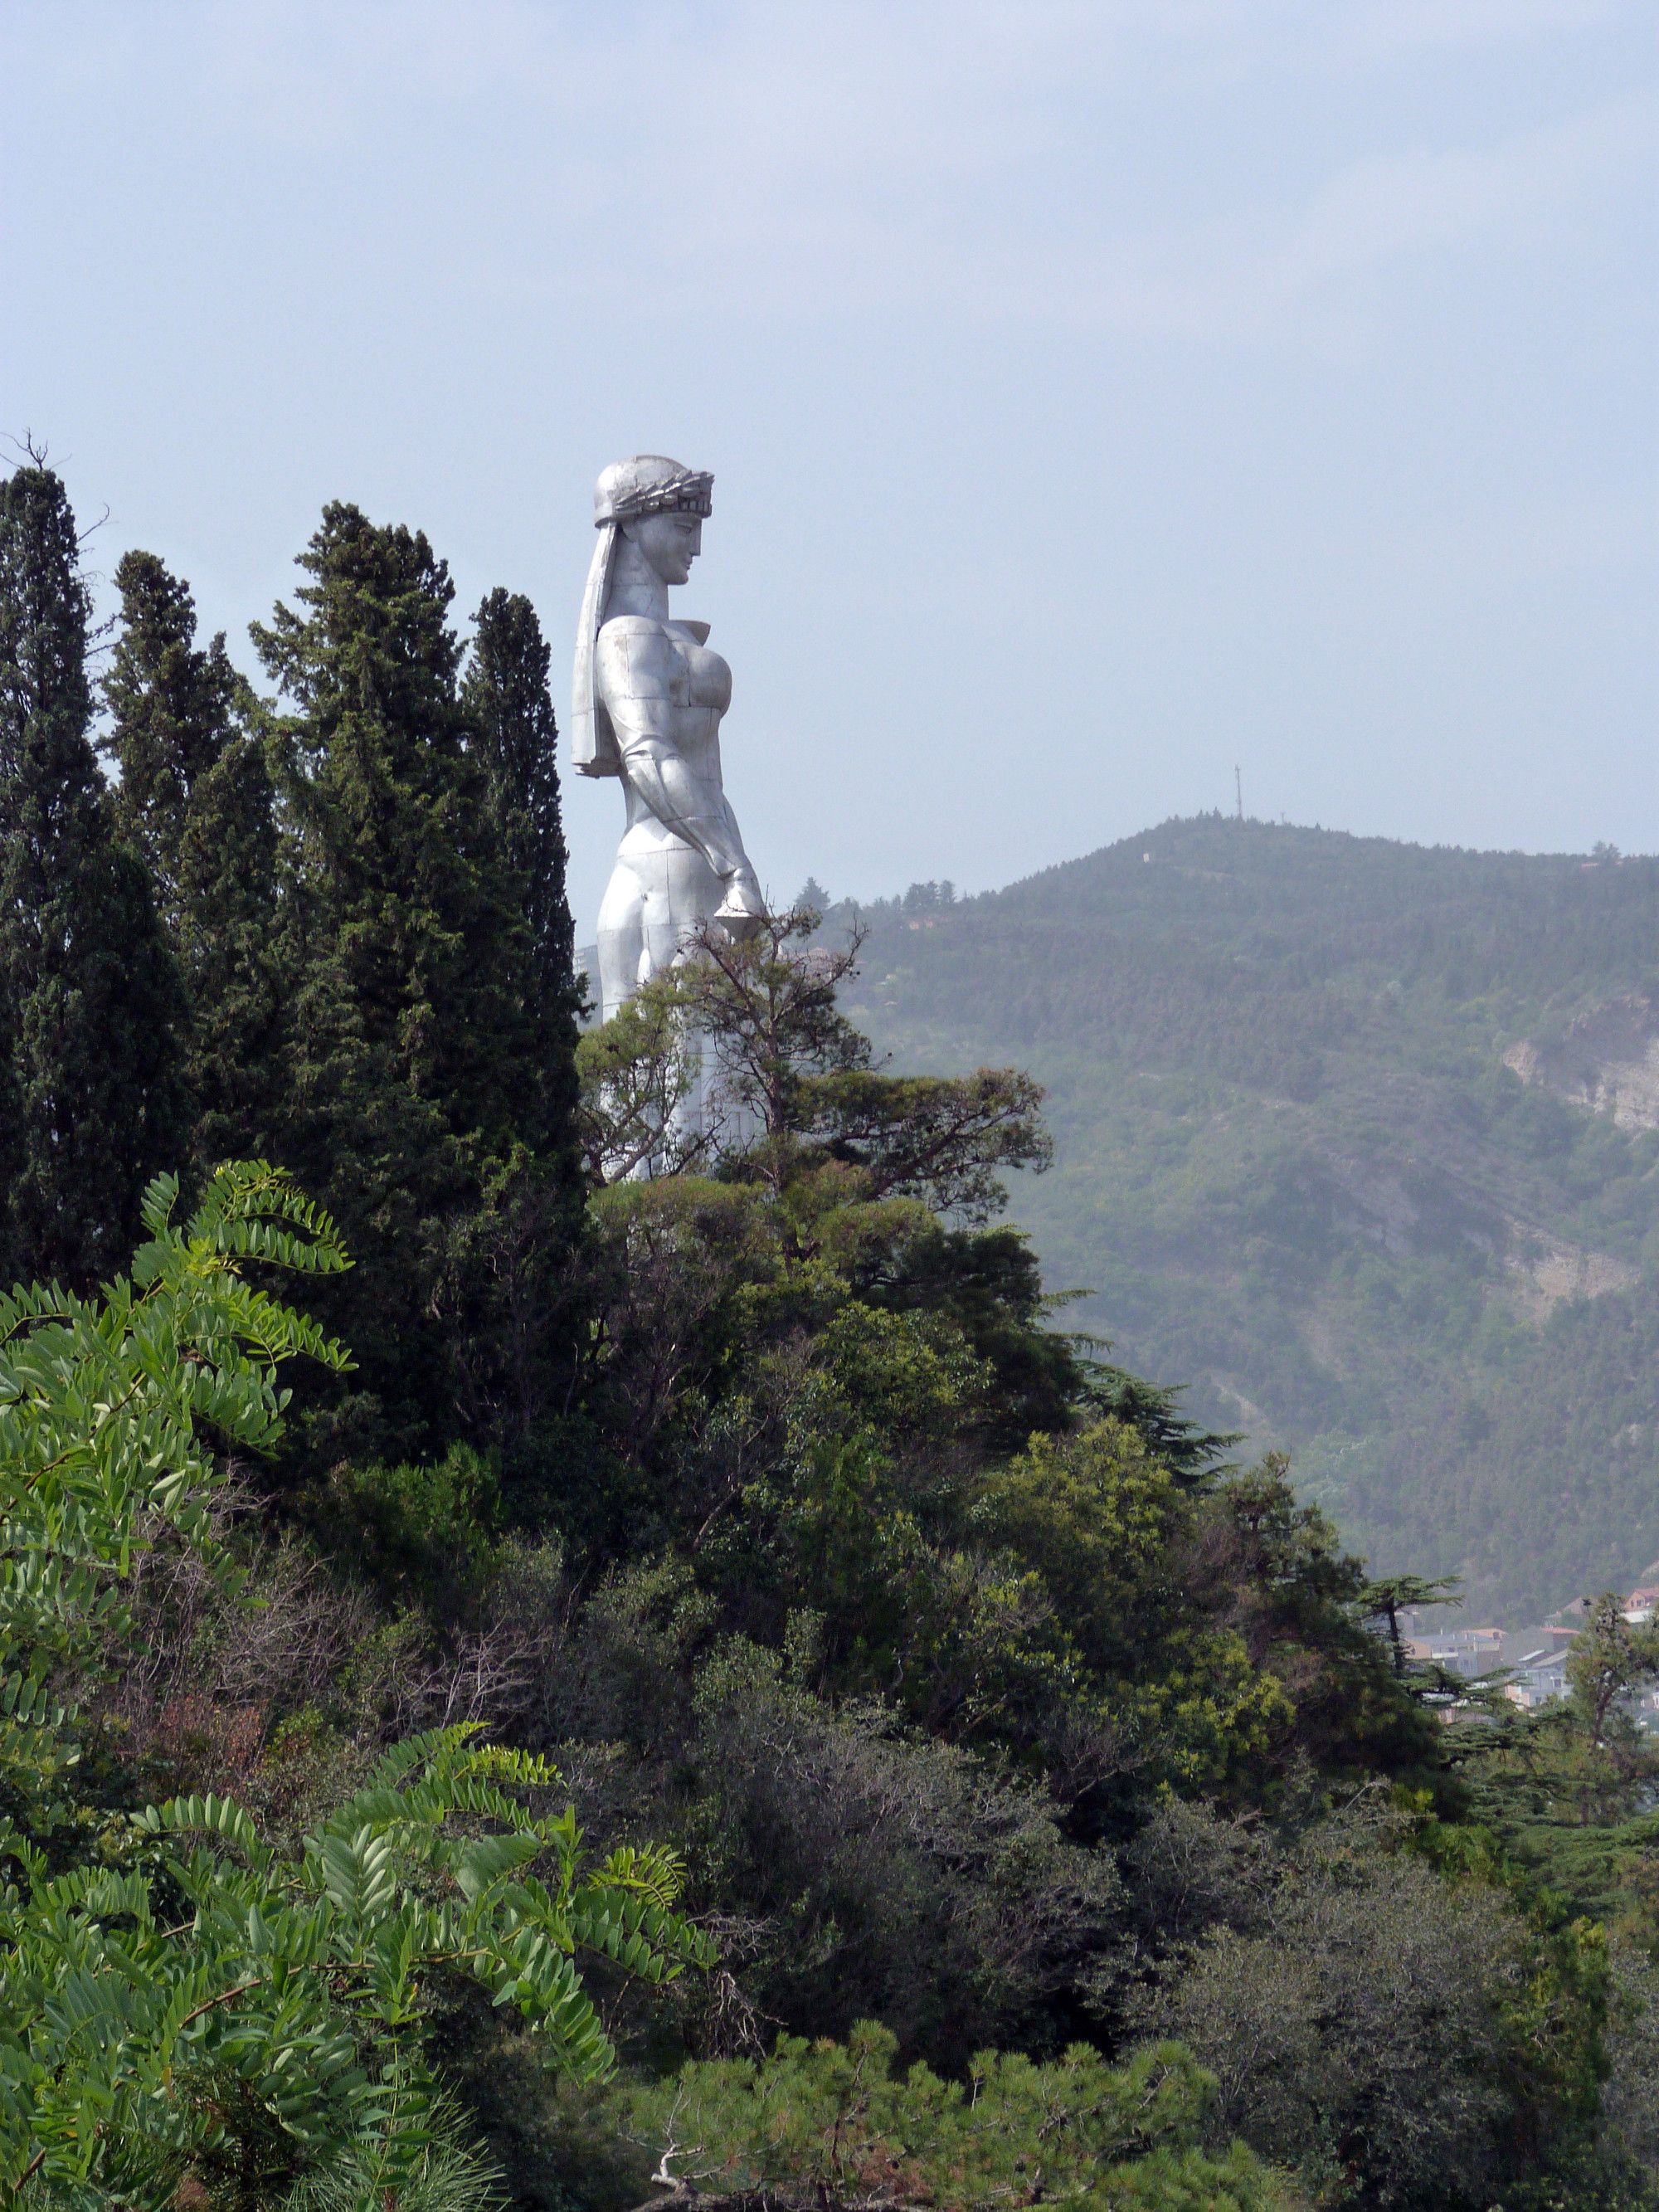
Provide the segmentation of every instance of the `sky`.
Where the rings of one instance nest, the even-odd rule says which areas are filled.
[[[785,0],[558,1],[0,1],[0,434],[47,444],[106,580],[129,545],[159,552],[252,674],[246,628],[298,580],[291,562],[331,498],[424,529],[453,569],[459,620],[497,583],[531,595],[550,641],[562,721],[599,468],[646,450],[714,471],[714,513],[677,612],[708,620],[734,672],[726,781],[763,885],[784,899],[811,872],[835,896],[877,896],[932,878],[983,890],[1200,808],[1246,812],[1418,841],[1534,850],[1659,849],[1655,167],[1659,15],[1648,0]],[[588,938],[621,823],[617,786],[570,777],[565,793],[579,939]]]

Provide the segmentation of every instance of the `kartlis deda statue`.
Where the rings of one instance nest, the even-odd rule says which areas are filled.
[[[576,641],[572,726],[574,766],[586,775],[621,777],[626,799],[626,827],[599,918],[598,945],[603,1014],[609,1019],[639,985],[674,962],[696,925],[711,919],[738,933],[753,926],[765,908],[722,783],[719,729],[732,694],[728,664],[707,647],[708,624],[670,619],[668,587],[686,582],[711,506],[712,475],[688,470],[665,456],[639,455],[609,466],[598,479],[594,514],[599,534],[588,577]]]

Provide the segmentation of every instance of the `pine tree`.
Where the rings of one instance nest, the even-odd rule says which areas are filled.
[[[177,941],[180,925],[178,876],[189,804],[199,780],[210,771],[230,737],[239,680],[226,655],[223,633],[215,635],[206,653],[194,648],[197,615],[190,588],[151,553],[135,550],[123,556],[114,579],[122,598],[121,629],[101,690],[112,722],[99,749],[120,766],[120,783],[112,799],[117,833],[143,855],[149,866],[162,914]]]
[[[293,897],[285,924],[294,969],[284,1158],[337,1216],[359,1258],[337,1319],[358,1354],[365,1394],[358,1437],[398,1451],[429,1449],[456,1428],[457,1369],[473,1318],[475,1289],[467,1259],[486,1188],[533,1134],[520,1126],[542,1094],[530,941],[514,873],[499,850],[484,765],[457,686],[461,647],[449,624],[451,580],[422,534],[373,526],[356,507],[331,503],[300,562],[310,580],[252,635],[267,669],[296,710],[273,726],[283,802],[290,827]]]
[[[178,1069],[185,1006],[177,969],[161,935],[148,875],[138,856],[112,841],[107,802],[89,734],[92,703],[86,665],[89,605],[71,509],[57,474],[33,460],[0,485],[0,947],[15,1111],[9,1206],[13,1263],[85,1287],[120,1264],[137,1236],[143,1186],[173,1161],[184,1137],[185,1099]]]

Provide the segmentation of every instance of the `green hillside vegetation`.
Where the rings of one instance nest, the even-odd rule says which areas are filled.
[[[995,893],[959,901],[929,885],[862,911],[868,933],[848,1009],[901,1063],[939,1068],[1016,1058],[1045,1085],[1056,1151],[1052,1174],[1020,1181],[1015,1203],[1053,1285],[1088,1289],[1073,1318],[1109,1338],[1125,1364],[1186,1385],[1194,1417],[1291,1453],[1295,1482],[1378,1567],[1461,1573],[1474,1612],[1520,1626],[1589,1590],[1632,1585],[1659,1553],[1659,1085],[1638,1066],[1659,1030],[1659,861],[1472,854],[1213,816],[1176,822]]]
[[[1638,1724],[1659,1643],[1606,1594],[1585,1613],[1564,1700],[1536,1716],[1413,1663],[1395,1629],[1421,1578],[1375,1578],[1273,1455],[1234,1454],[1156,1377],[1093,1359],[1061,1329],[1004,1186],[1051,1156],[1041,1088],[1015,1060],[885,1069],[846,1004],[854,958],[799,908],[733,938],[711,925],[614,1020],[579,1032],[545,644],[527,600],[492,592],[464,630],[428,541],[333,504],[301,557],[301,586],[255,635],[270,696],[197,640],[189,590],[151,556],[127,556],[102,727],[93,722],[85,586],[62,483],[35,458],[0,486],[0,1055],[10,1294],[0,1294],[0,2212],[624,2212],[655,2194],[705,2212],[1659,2212],[1659,1742]],[[714,1068],[708,1121],[682,1118],[694,1035]]]

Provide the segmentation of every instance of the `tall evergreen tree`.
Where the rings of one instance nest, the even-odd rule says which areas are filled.
[[[295,973],[285,1159],[337,1216],[360,1265],[343,1282],[339,1320],[359,1356],[369,1433],[384,1449],[428,1449],[455,1427],[457,1346],[471,1323],[468,1272],[446,1261],[466,1252],[489,1184],[527,1139],[520,1121],[542,1093],[531,946],[516,881],[495,832],[485,770],[457,684],[461,647],[447,620],[453,586],[422,533],[372,525],[355,506],[334,503],[299,561],[310,580],[252,635],[266,667],[295,710],[273,726],[295,891],[287,914]]]
[[[15,1121],[9,1206],[13,1262],[25,1270],[86,1286],[124,1261],[138,1235],[141,1192],[152,1174],[173,1163],[184,1137],[185,1101],[178,1064],[185,1007],[177,968],[164,941],[143,861],[112,839],[106,798],[89,734],[92,703],[87,670],[88,602],[72,514],[61,480],[34,460],[0,484],[0,949]]]
[[[17,1051],[18,1027],[7,957],[8,941],[3,918],[0,918],[0,1287],[9,1286],[21,1279],[25,1270],[11,1194],[18,1185],[26,1160]]]
[[[151,553],[129,551],[115,571],[122,600],[120,634],[101,690],[112,720],[100,748],[122,771],[111,802],[118,830],[146,858],[185,979],[191,1012],[185,1064],[195,1118],[191,1149],[200,1165],[280,1150],[282,1009],[276,798],[258,740],[237,730],[246,690],[217,634],[204,652],[195,646],[197,614],[190,588]]]
[[[549,684],[550,653],[530,599],[497,587],[480,604],[462,691],[487,779],[491,815],[502,855],[516,877],[529,933],[534,994],[532,1012],[544,1085],[538,1146],[545,1158],[568,1160],[573,1182],[576,1176],[574,1049],[580,998],[574,973],[574,931],[567,890],[567,848],[562,832],[556,718]]]
[[[120,781],[112,801],[118,834],[142,854],[149,866],[163,915],[176,935],[179,928],[179,871],[190,799],[230,738],[239,680],[226,655],[223,633],[216,635],[205,652],[195,648],[197,615],[189,585],[172,575],[156,556],[136,549],[124,555],[114,578],[121,594],[121,629],[101,690],[112,720],[99,747],[120,767]]]
[[[191,1149],[204,1169],[233,1158],[281,1155],[283,1138],[285,1002],[277,833],[273,787],[257,737],[233,735],[191,790],[177,865],[180,945],[191,1016],[187,1062],[195,1118]]]

